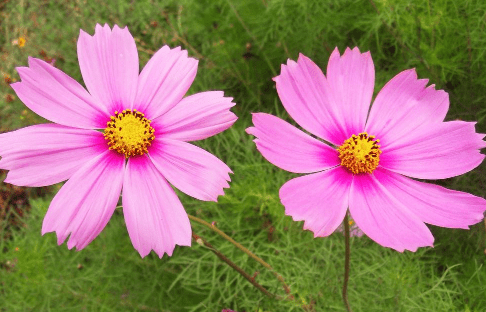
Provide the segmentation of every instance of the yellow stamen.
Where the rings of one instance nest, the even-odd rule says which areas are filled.
[[[366,133],[361,133],[358,135],[353,135],[348,139],[338,148],[341,165],[350,170],[353,174],[366,173],[371,173],[378,167],[381,152],[378,138],[375,141],[375,136],[370,136]]]
[[[104,136],[106,140],[108,140],[109,149],[125,155],[126,158],[137,155],[142,155],[148,152],[148,148],[155,137],[154,134],[154,130],[150,125],[151,121],[144,117],[144,114],[133,110],[127,109],[119,113],[115,110],[115,115],[110,117],[112,119],[107,122],[107,126],[104,131]]]

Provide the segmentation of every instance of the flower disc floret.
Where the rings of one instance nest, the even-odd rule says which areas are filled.
[[[353,174],[366,173],[371,173],[378,167],[381,152],[379,142],[373,135],[369,135],[365,132],[357,135],[353,135],[348,139],[338,148],[339,154],[339,158],[341,161],[341,166],[343,166],[350,170]]]
[[[105,140],[108,140],[109,149],[125,155],[126,159],[132,156],[141,155],[148,153],[148,148],[155,137],[154,134],[155,130],[150,126],[151,120],[144,117],[144,114],[135,110],[126,109],[119,113],[120,112],[115,111],[115,115],[110,118],[104,131]]]

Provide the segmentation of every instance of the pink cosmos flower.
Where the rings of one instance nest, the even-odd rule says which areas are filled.
[[[480,164],[485,156],[478,151],[485,146],[484,135],[475,132],[475,123],[460,121],[443,122],[449,107],[448,93],[435,89],[433,85],[426,87],[428,80],[418,79],[414,69],[403,71],[388,82],[378,94],[370,108],[374,85],[374,68],[370,53],[362,53],[356,48],[352,50],[348,48],[342,56],[336,48],[330,57],[326,77],[310,59],[301,54],[297,62],[290,60],[281,69],[281,74],[274,79],[279,96],[287,112],[302,128],[324,141],[314,138],[279,118],[263,113],[253,114],[254,127],[247,128],[248,133],[254,135],[257,148],[268,161],[285,170],[297,173],[314,173],[290,180],[281,187],[279,195],[287,214],[295,220],[305,220],[304,228],[313,231],[315,236],[329,236],[340,225],[348,208],[353,219],[364,233],[379,244],[401,251],[408,250],[414,251],[420,246],[432,246],[434,239],[424,222],[438,226],[465,229],[481,220],[486,209],[486,201],[479,197],[411,179],[444,179],[468,172]]]
[[[39,59],[29,58],[29,67],[17,68],[22,81],[11,85],[21,100],[32,110],[52,123],[31,126],[0,135],[0,168],[11,170],[4,182],[25,186],[42,186],[54,184],[69,179],[54,198],[43,221],[42,234],[55,231],[61,245],[70,234],[67,246],[82,250],[102,231],[115,209],[121,192],[124,216],[131,241],[143,258],[153,249],[161,258],[166,252],[170,257],[176,245],[191,246],[191,229],[188,217],[176,194],[168,182],[185,193],[198,199],[215,201],[228,185],[230,169],[220,160],[206,151],[187,142],[206,138],[229,128],[238,118],[228,110],[234,105],[231,98],[224,97],[221,91],[202,92],[183,98],[195,78],[198,62],[179,48],[171,49],[166,45],[156,52],[139,75],[139,60],[135,42],[128,29],[97,25],[93,37],[81,30],[77,45],[80,70],[89,93],[77,82],[58,69]]]

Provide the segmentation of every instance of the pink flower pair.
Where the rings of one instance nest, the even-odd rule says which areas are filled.
[[[121,194],[124,215],[131,241],[142,257],[154,250],[161,258],[164,253],[171,255],[176,245],[191,245],[191,229],[187,214],[169,183],[185,193],[200,200],[216,200],[228,185],[230,169],[218,158],[187,142],[206,138],[229,128],[237,118],[229,109],[235,104],[220,91],[202,92],[183,98],[195,78],[198,62],[187,56],[187,52],[165,46],[155,53],[140,73],[135,43],[127,28],[97,26],[93,37],[81,31],[78,42],[78,55],[81,72],[88,91],[61,71],[38,59],[29,58],[29,67],[17,68],[22,81],[11,85],[19,97],[31,110],[54,123],[35,125],[0,135],[0,168],[10,170],[5,182],[27,186],[44,186],[68,180],[54,198],[44,219],[42,233],[56,231],[59,245],[69,237],[68,248],[82,249],[100,233],[112,215]],[[291,172],[314,173],[288,181],[279,192],[288,215],[305,222],[305,227],[319,236],[328,236],[340,225],[348,208],[358,227],[379,244],[401,251],[433,244],[433,237],[423,222],[446,227],[464,228],[481,220],[486,206],[484,199],[407,178],[434,179],[459,175],[476,167],[485,158],[478,150],[484,147],[483,135],[475,133],[474,123],[457,121],[443,122],[448,106],[448,94],[426,86],[427,80],[418,80],[414,69],[397,74],[381,91],[369,112],[374,84],[374,67],[369,53],[361,54],[357,48],[340,55],[336,48],[331,56],[326,77],[311,60],[301,55],[297,63],[292,61],[282,67],[282,74],[275,78],[279,95],[286,110],[297,123],[320,140],[305,133],[276,117],[261,113],[253,115],[254,126],[246,131],[256,136],[257,149],[272,163]]]

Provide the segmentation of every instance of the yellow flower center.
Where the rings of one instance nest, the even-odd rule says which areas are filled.
[[[127,159],[131,156],[142,155],[148,152],[148,148],[155,137],[154,134],[154,130],[150,125],[151,121],[144,117],[144,114],[133,110],[128,109],[123,111],[120,113],[115,110],[115,115],[110,117],[110,121],[107,122],[107,126],[104,131],[104,136],[106,140],[108,140],[109,149],[125,155]]]
[[[377,138],[375,141],[375,136],[370,136],[366,133],[361,133],[358,135],[353,135],[348,139],[338,148],[341,165],[350,170],[353,174],[364,173],[372,173],[377,168],[380,159],[379,157],[382,152],[380,149],[380,145],[376,144],[380,141]]]
[[[21,48],[25,46],[26,40],[24,37],[19,37],[18,40],[18,46]]]

